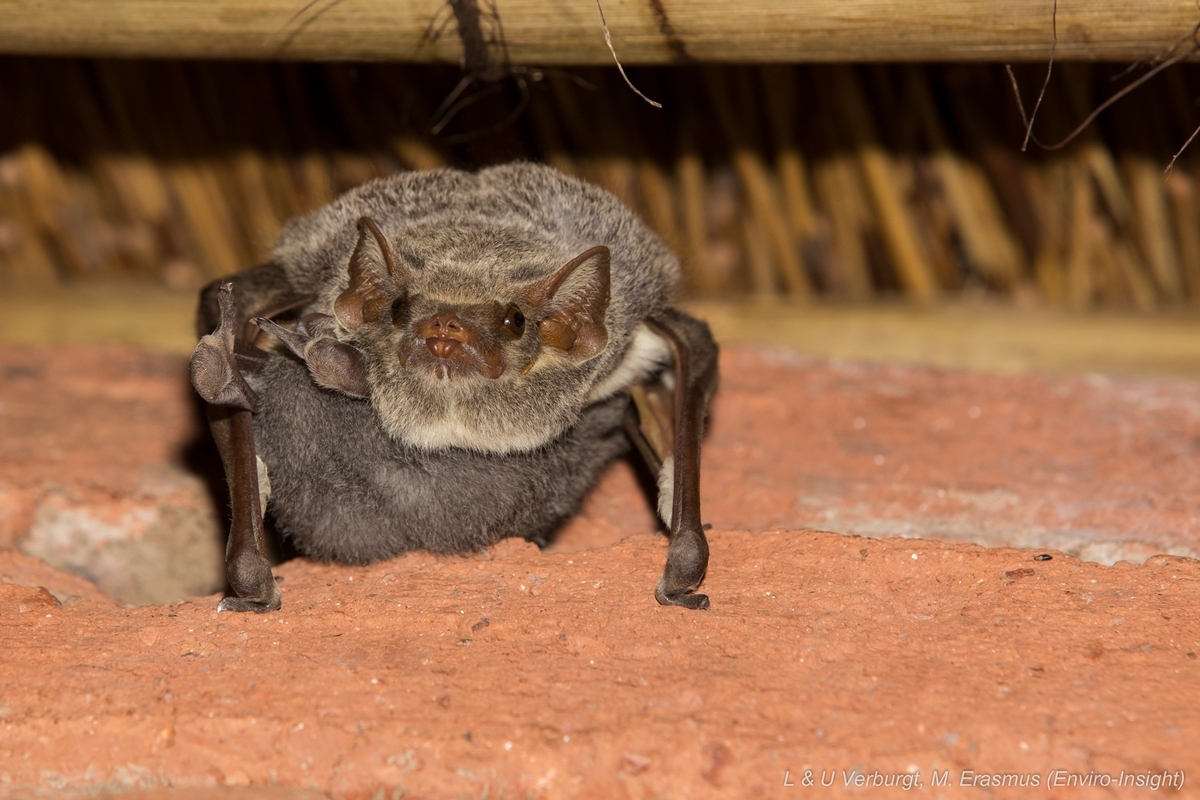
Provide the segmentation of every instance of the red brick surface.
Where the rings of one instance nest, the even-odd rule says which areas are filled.
[[[515,541],[474,557],[438,558],[417,554],[367,568],[328,567],[299,560],[282,566],[284,609],[264,617],[214,613],[216,597],[126,609],[80,581],[13,550],[0,551],[0,792],[241,787],[308,788],[343,796],[496,797],[740,797],[901,796],[901,789],[847,788],[855,769],[867,782],[921,771],[912,797],[1152,797],[1165,792],[1096,786],[1046,790],[1052,775],[1185,775],[1184,797],[1200,775],[1200,563],[1168,556],[1108,567],[1055,552],[1048,562],[1033,557],[1054,545],[1103,560],[1197,547],[1196,457],[1200,387],[1188,382],[1033,376],[1011,377],[815,362],[784,353],[742,348],[724,354],[722,388],[705,453],[705,517],[713,523],[709,613],[659,607],[651,592],[666,550],[628,468],[615,467],[551,554]],[[8,543],[93,554],[77,569],[94,571],[114,549],[170,571],[163,531],[216,525],[204,482],[179,462],[198,436],[180,360],[120,350],[0,348],[0,517]],[[957,541],[854,538],[803,527],[1039,545],[1040,550],[987,549]],[[981,786],[980,774],[1038,778],[1039,790]]]

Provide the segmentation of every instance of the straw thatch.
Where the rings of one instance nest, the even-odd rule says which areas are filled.
[[[264,259],[282,223],[361,182],[400,169],[479,165],[517,158],[538,159],[602,184],[632,204],[683,257],[690,293],[717,295],[745,292],[852,299],[896,294],[924,301],[966,290],[1080,308],[1103,305],[1148,309],[1200,301],[1200,161],[1186,154],[1166,181],[1162,170],[1198,121],[1193,67],[1175,67],[1130,97],[1070,147],[1053,153],[1019,153],[1023,132],[1005,73],[997,66],[805,66],[646,68],[629,70],[636,85],[665,106],[654,110],[632,94],[612,69],[520,74],[467,89],[468,104],[447,120],[436,112],[462,75],[453,68],[382,65],[91,61],[10,57],[0,60],[0,282],[77,281],[132,277],[186,288]],[[1057,69],[1038,121],[1041,138],[1054,141],[1112,89],[1107,66],[1064,65]],[[1030,67],[1018,75],[1031,94],[1043,69]]]

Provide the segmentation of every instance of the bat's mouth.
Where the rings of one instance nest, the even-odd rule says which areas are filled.
[[[400,349],[399,360],[402,367],[429,375],[437,380],[461,380],[481,377],[492,380],[498,379],[507,370],[500,348],[482,348],[470,343],[446,337],[428,337],[423,340],[406,342]]]

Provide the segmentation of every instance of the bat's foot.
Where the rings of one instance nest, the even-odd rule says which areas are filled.
[[[269,599],[263,600],[233,596],[224,597],[218,604],[217,609],[218,613],[227,611],[242,612],[252,612],[260,614],[281,609],[281,593],[276,589],[275,595]]]
[[[709,550],[706,538],[702,530],[683,530],[673,534],[663,575],[656,586],[655,595],[660,604],[681,606],[692,609],[708,609],[710,605],[708,595],[694,593],[704,577],[707,567]]]
[[[218,605],[218,612],[227,611],[264,613],[281,608],[281,591],[272,573],[269,562],[263,556],[250,552],[245,551],[228,559],[227,564],[227,574],[230,586],[234,594],[222,599]]]
[[[221,313],[221,323],[216,331],[201,338],[191,358],[190,369],[192,383],[197,392],[210,404],[229,406],[253,411],[258,408],[259,398],[242,377],[235,354],[235,334],[237,322],[232,295],[232,284],[226,284],[220,288],[218,296]]]

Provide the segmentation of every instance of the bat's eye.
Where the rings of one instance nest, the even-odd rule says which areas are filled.
[[[514,305],[510,305],[506,311],[503,320],[503,324],[506,330],[515,338],[520,338],[524,332],[525,322],[525,318],[522,312]]]
[[[391,315],[394,323],[398,323],[402,317],[405,311],[405,297],[399,297],[391,304]]]

